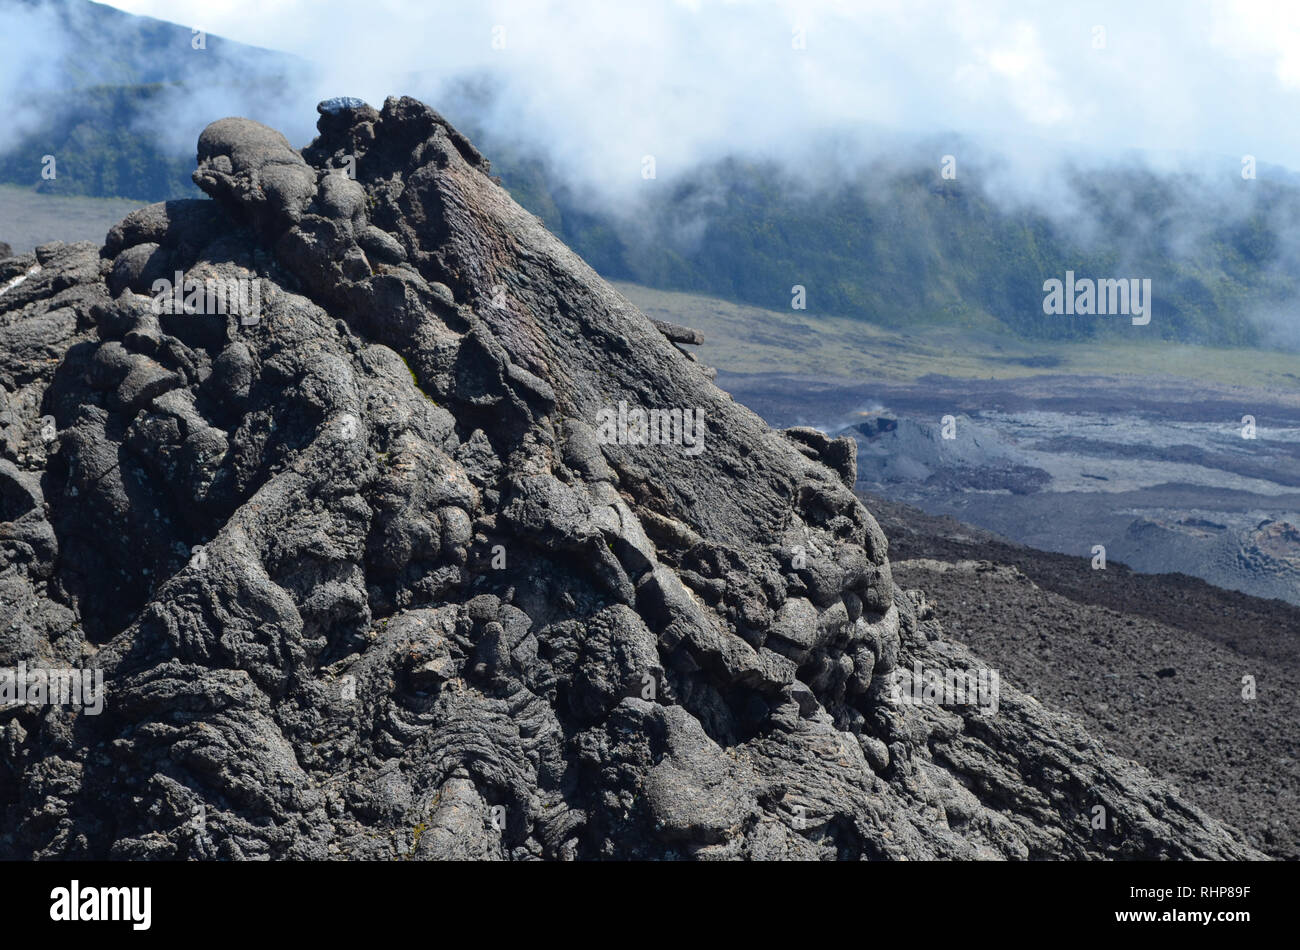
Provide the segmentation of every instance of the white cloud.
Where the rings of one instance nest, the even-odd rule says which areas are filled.
[[[116,7],[199,27],[244,43],[283,49],[326,65],[326,75],[283,110],[304,117],[291,134],[309,136],[314,96],[353,93],[378,104],[389,93],[412,93],[438,106],[452,79],[471,73],[491,78],[505,92],[492,113],[479,119],[538,148],[599,190],[637,187],[642,155],[655,154],[660,175],[727,152],[785,155],[806,147],[817,131],[832,129],[975,134],[996,142],[1034,135],[1065,148],[1115,151],[1130,148],[1256,155],[1260,161],[1300,167],[1300,126],[1281,120],[1300,106],[1300,9],[1287,2],[1098,0],[1082,11],[1069,4],[1027,4],[1013,0],[730,0],[370,0],[117,0]],[[505,28],[506,49],[492,49],[493,27]],[[791,49],[794,29],[806,31],[807,49]],[[1105,29],[1105,47],[1093,47],[1096,26]]]

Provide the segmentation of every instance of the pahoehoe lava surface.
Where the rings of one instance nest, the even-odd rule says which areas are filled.
[[[101,715],[71,705],[13,706],[0,711],[0,856],[11,858],[1256,858],[1239,835],[1004,680],[998,710],[890,703],[887,684],[895,668],[980,669],[981,661],[943,636],[922,595],[893,584],[883,532],[853,492],[853,445],[806,430],[777,433],[713,385],[705,370],[505,194],[474,147],[423,103],[391,98],[381,111],[349,100],[322,107],[318,139],[299,153],[278,133],[245,119],[220,119],[201,134],[195,180],[211,199],[157,204],[130,214],[99,247],[55,244],[0,264],[0,453],[0,665],[102,670],[108,691]],[[702,410],[706,448],[602,444],[595,415],[620,403]],[[179,271],[191,278],[261,280],[261,318],[153,312],[152,287]]]

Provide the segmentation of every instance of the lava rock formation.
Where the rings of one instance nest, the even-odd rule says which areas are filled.
[[[1245,858],[1259,854],[1136,764],[1110,755],[1075,722],[1003,683],[997,711],[893,701],[889,684],[914,668],[979,671],[981,661],[944,638],[922,595],[893,584],[883,532],[854,494],[854,443],[806,429],[777,433],[711,383],[708,370],[681,351],[699,338],[687,329],[653,324],[507,196],[474,146],[429,107],[404,97],[376,109],[350,98],[322,103],[318,139],[299,153],[279,133],[244,118],[220,119],[200,135],[195,181],[211,199],[168,202],[132,212],[102,246],[53,244],[0,264],[0,665],[101,670],[108,694],[100,716],[68,704],[0,709],[0,857],[19,858]],[[702,452],[602,438],[597,416],[618,406],[699,411],[706,425]],[[159,312],[157,288],[176,277],[258,288],[257,313]]]

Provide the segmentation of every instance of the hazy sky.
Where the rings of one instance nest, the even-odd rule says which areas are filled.
[[[881,124],[907,131],[992,133],[996,137],[1022,135],[1101,148],[1205,151],[1300,167],[1300,3],[1178,0],[1076,3],[933,0],[866,1],[556,0],[121,0],[112,5],[328,63],[330,85],[377,103],[393,91],[435,96],[440,79],[483,70],[505,84],[509,117],[526,139],[543,132],[560,159],[609,155],[611,166],[632,167],[647,152],[671,166],[732,149],[779,149],[824,127]],[[408,90],[410,70],[425,71],[426,88]],[[796,30],[803,30],[807,48],[795,49]]]

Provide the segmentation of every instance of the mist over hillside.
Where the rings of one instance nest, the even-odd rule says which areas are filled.
[[[1139,344],[1159,339],[1202,344],[1294,347],[1300,336],[1284,312],[1296,297],[1295,222],[1300,221],[1300,189],[1289,182],[1212,182],[1196,174],[1162,175],[1141,167],[1061,170],[1077,204],[1088,209],[1073,217],[1037,205],[1007,208],[988,192],[984,172],[997,171],[993,163],[968,162],[964,178],[941,180],[938,166],[916,146],[910,164],[883,159],[839,182],[808,187],[779,165],[728,158],[652,190],[620,214],[590,212],[579,194],[528,162],[496,165],[511,192],[607,276],[659,288],[700,292],[763,306],[858,318],[920,332],[935,324],[999,330],[1027,339],[1074,340],[1128,338]],[[1150,280],[1150,324],[1137,329],[1125,314],[1044,314],[1044,283],[1070,274],[1082,279]]]
[[[432,97],[450,120],[467,129],[519,201],[606,276],[666,289],[701,292],[771,308],[866,319],[892,328],[942,325],[1009,332],[1025,340],[1156,339],[1211,344],[1296,348],[1300,333],[1290,316],[1300,271],[1300,184],[1266,159],[1195,150],[1166,154],[924,127],[914,116],[888,124],[826,105],[782,130],[729,121],[731,139],[706,134],[686,102],[677,139],[643,128],[640,146],[621,138],[607,94],[593,97],[582,127],[574,135],[542,135],[538,119],[520,114],[519,85],[537,60],[523,28],[501,34],[498,60],[511,65],[491,69],[469,54],[371,55],[365,37],[351,61],[317,61],[240,44],[198,29],[130,15],[92,2],[50,5],[29,0],[0,6],[7,37],[35,30],[52,53],[37,61],[17,50],[1,76],[6,90],[25,89],[42,103],[0,136],[0,181],[48,193],[149,200],[191,196],[192,140],[211,115],[241,114],[286,128],[292,141],[305,141],[304,105],[341,91],[338,82],[394,82]],[[1045,281],[1067,279],[1151,280],[1150,324],[1135,328],[1122,314],[1044,314]],[[580,75],[541,76],[565,97]],[[787,53],[816,57],[822,33]],[[680,10],[659,25],[683,31]],[[57,177],[47,177],[47,156],[57,160]],[[799,46],[800,26],[783,46]],[[744,103],[726,102],[731,119]],[[681,96],[698,75],[683,78]],[[658,91],[662,76],[645,78]]]

